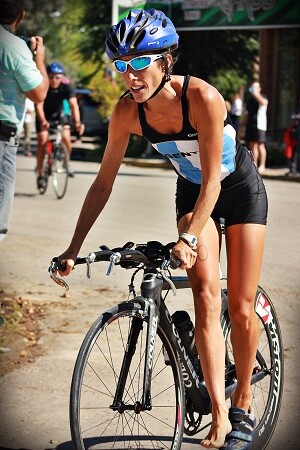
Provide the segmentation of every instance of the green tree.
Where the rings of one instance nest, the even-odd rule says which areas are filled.
[[[234,69],[230,70],[225,71],[221,70],[213,76],[209,77],[209,82],[218,89],[225,99],[230,100],[231,96],[235,93],[240,92],[243,87],[247,84],[247,79],[245,75],[243,76],[240,75],[237,70]]]
[[[113,106],[125,88],[121,77],[117,74],[115,79],[108,76],[110,66],[103,56],[105,47],[105,39],[111,25],[112,2],[108,0],[95,0],[91,2],[84,0],[27,0],[27,18],[24,22],[19,34],[33,35],[38,34],[43,36],[47,50],[46,61],[57,60],[66,65],[67,73],[74,82],[92,88],[96,100],[100,102],[101,116],[109,119]],[[189,73],[198,76],[215,85],[227,99],[252,77],[252,65],[258,54],[259,44],[257,32],[253,31],[187,31],[179,32],[180,40],[179,52],[181,56],[175,67],[174,73],[182,74]]]
[[[179,51],[181,56],[175,67],[177,73],[190,73],[203,79],[209,82],[219,75],[220,71],[232,74],[235,73],[237,77],[248,80],[252,78],[252,64],[254,59],[258,54],[259,48],[258,33],[255,31],[224,31],[212,31],[189,31],[179,32],[180,41]]]

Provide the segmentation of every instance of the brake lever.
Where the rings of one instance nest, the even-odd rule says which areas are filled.
[[[50,278],[56,283],[60,286],[64,287],[67,292],[69,290],[69,286],[62,278],[58,277],[57,273],[56,272],[52,272],[51,274],[50,272]]]
[[[54,282],[60,286],[64,287],[67,292],[69,289],[69,285],[61,278],[57,275],[57,271],[59,263],[59,262],[58,258],[53,258],[53,259],[48,270],[50,273],[50,277]]]
[[[113,268],[119,261],[120,263],[121,258],[121,254],[118,252],[114,252],[110,257],[110,261],[108,269],[106,275],[109,276],[111,275]]]
[[[175,285],[171,279],[169,275],[169,267],[175,268],[171,265],[172,263],[171,258],[168,260],[164,260],[161,266],[161,273],[163,278],[169,285],[172,290],[174,296],[176,296],[176,289]],[[175,261],[174,258],[173,261]],[[179,265],[176,266],[179,267]]]

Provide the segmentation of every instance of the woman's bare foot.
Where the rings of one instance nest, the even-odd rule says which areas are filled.
[[[226,435],[231,431],[232,427],[230,422],[228,418],[225,418],[227,419],[220,424],[219,424],[213,421],[211,427],[210,431],[205,439],[201,440],[200,443],[201,446],[207,448],[221,448],[224,444]]]

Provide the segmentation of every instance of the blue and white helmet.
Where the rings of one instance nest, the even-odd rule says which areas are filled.
[[[48,73],[57,74],[64,74],[65,72],[63,65],[57,62],[53,62],[47,66],[47,71]]]
[[[131,10],[128,15],[117,24],[112,26],[105,43],[105,50],[108,57],[113,60],[119,57],[154,51],[162,51],[171,47],[175,49],[178,45],[179,37],[173,24],[169,18],[161,11],[153,9],[147,10]]]

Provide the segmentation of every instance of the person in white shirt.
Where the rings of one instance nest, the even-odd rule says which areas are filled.
[[[254,81],[249,89],[251,96],[247,103],[246,130],[245,139],[253,155],[254,160],[260,173],[264,173],[266,163],[267,153],[265,145],[266,140],[267,120],[267,112],[268,100],[265,96],[261,94],[261,87],[259,81]]]
[[[33,119],[35,111],[35,109],[34,102],[32,101],[28,98],[26,98],[25,103],[25,113],[23,130],[24,130],[23,142],[24,152],[24,156],[32,156],[31,149],[31,139],[32,131]]]
[[[233,126],[237,132],[238,132],[240,125],[240,120],[243,110],[243,102],[239,93],[238,92],[234,94],[233,93],[232,100],[230,111],[230,116],[232,123]]]

